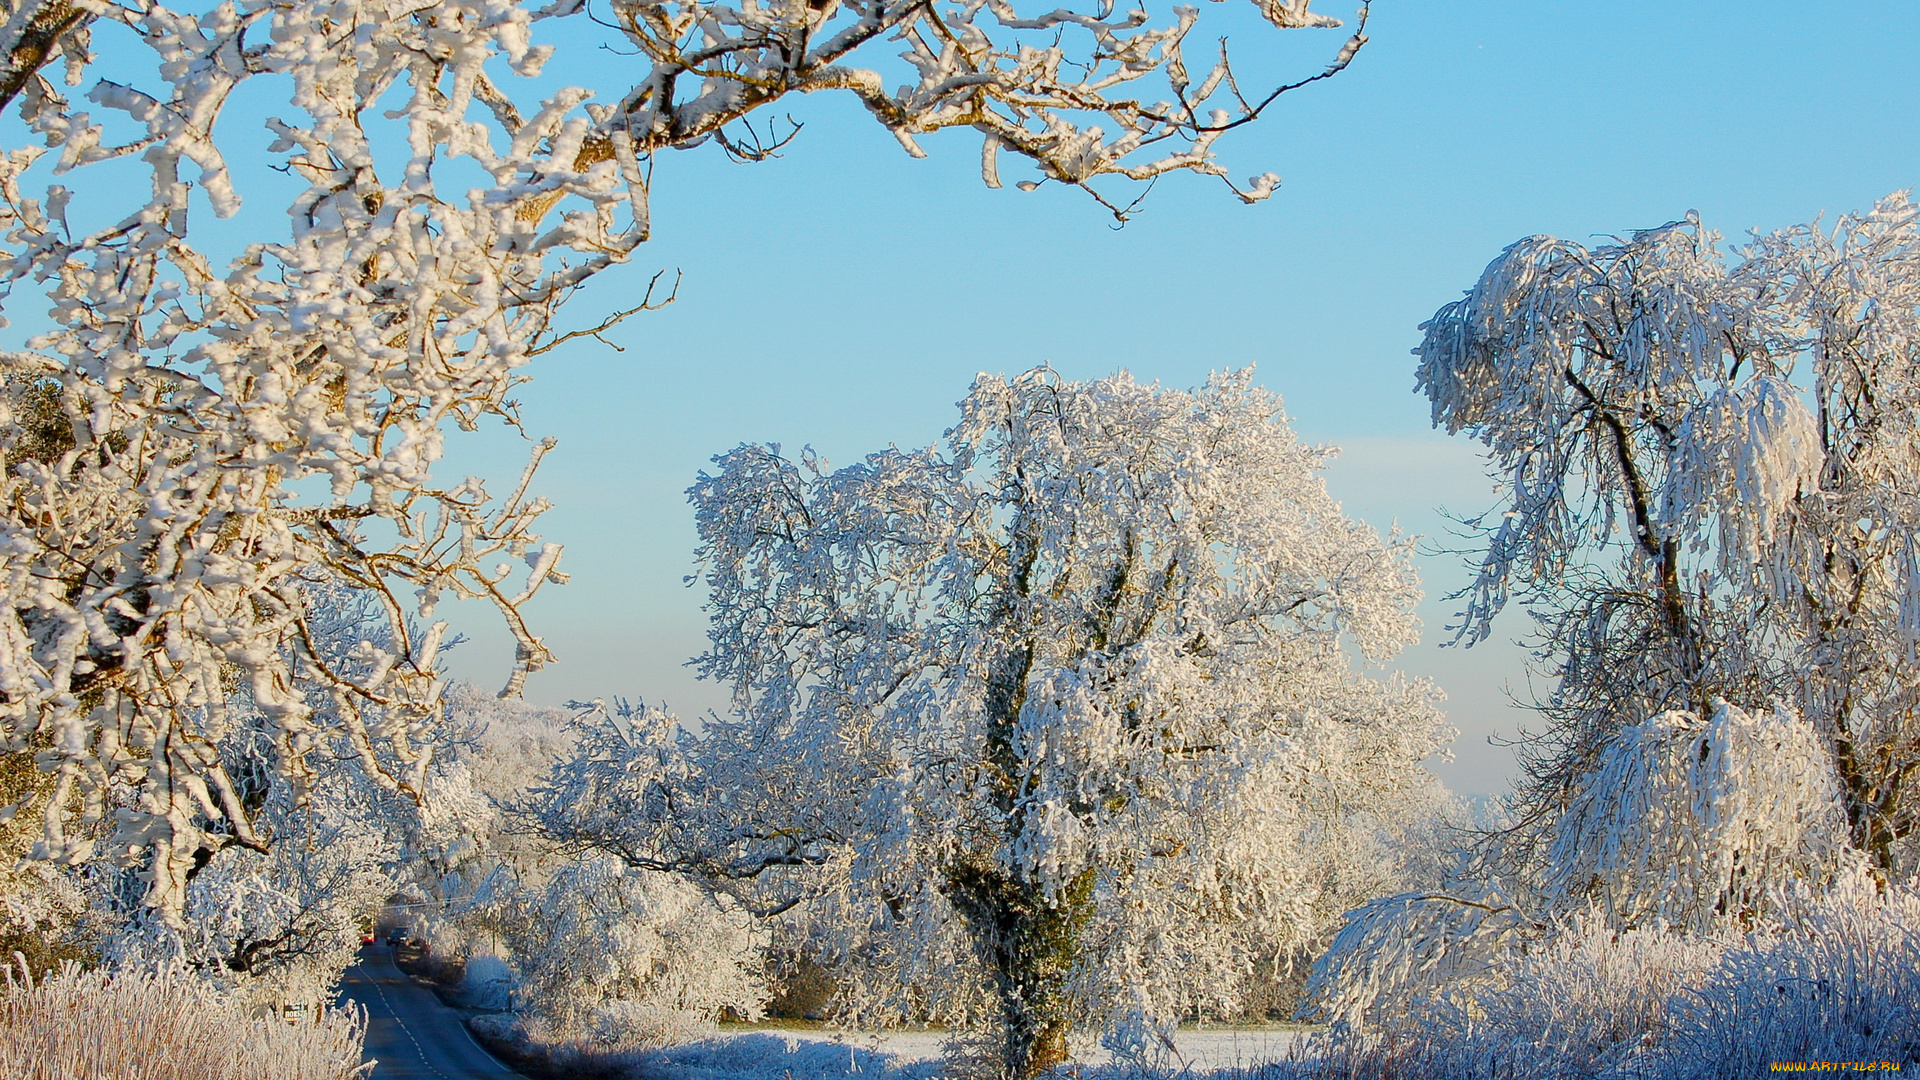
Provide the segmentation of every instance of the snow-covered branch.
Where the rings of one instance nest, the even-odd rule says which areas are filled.
[[[1224,57],[1194,83],[1180,51],[1198,15],[1182,8],[1168,25],[1113,10],[1020,12],[1007,0],[942,5],[916,0],[760,4],[614,3],[609,33],[640,52],[639,69],[601,103],[587,87],[527,91],[554,51],[533,39],[543,21],[588,16],[573,0],[536,8],[499,0],[227,0],[189,11],[148,2],[18,0],[0,7],[0,97],[17,103],[29,139],[0,155],[0,302],[45,290],[49,324],[0,362],[0,738],[59,777],[37,857],[75,863],[98,854],[151,864],[150,904],[177,912],[195,852],[211,844],[268,845],[218,751],[242,692],[274,733],[276,768],[304,783],[313,747],[341,733],[373,776],[418,799],[430,759],[425,737],[441,711],[439,600],[450,597],[490,602],[519,643],[508,694],[553,657],[521,612],[542,586],[563,581],[559,546],[540,537],[533,470],[552,443],[534,441],[527,471],[505,496],[476,477],[450,483],[433,475],[449,435],[494,419],[518,428],[512,394],[529,359],[583,332],[555,322],[560,305],[593,275],[625,261],[650,234],[649,179],[659,154],[716,138],[736,150],[766,145],[728,128],[793,92],[853,92],[910,150],[924,133],[966,125],[984,133],[988,183],[1000,148],[1032,158],[1044,178],[1082,185],[1107,174],[1145,180],[1174,168],[1220,175],[1212,143],[1271,101],[1241,102]],[[308,587],[355,589],[379,603],[389,642],[331,655],[317,643]],[[266,155],[291,183],[254,185],[230,158],[249,144],[229,131],[232,101],[282,100]],[[287,201],[286,231],[226,252],[204,219],[240,214],[242,189]],[[897,46],[914,78],[894,91],[863,56]],[[1333,25],[1292,0],[1261,7],[1277,28]],[[1365,37],[1356,29],[1319,78],[1345,67]],[[85,101],[70,100],[48,75],[58,58]],[[1167,101],[1131,96],[1148,76],[1165,76]]]

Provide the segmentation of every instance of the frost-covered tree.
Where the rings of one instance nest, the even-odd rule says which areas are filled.
[[[1522,836],[1544,837],[1560,808],[1621,730],[1672,709],[1707,717],[1719,698],[1758,714],[1783,701],[1809,723],[1840,781],[1852,844],[1885,870],[1901,864],[1920,825],[1920,721],[1915,720],[1920,677],[1920,453],[1920,237],[1912,204],[1897,194],[1865,214],[1759,237],[1730,253],[1693,217],[1594,248],[1542,236],[1517,242],[1490,265],[1474,289],[1426,323],[1417,377],[1438,425],[1482,441],[1504,494],[1480,523],[1487,544],[1459,631],[1468,641],[1484,638],[1509,598],[1519,597],[1539,620],[1556,686],[1544,706],[1548,727],[1527,749]]]
[[[331,999],[341,974],[357,960],[362,928],[405,877],[397,834],[404,834],[411,805],[370,783],[353,768],[324,771],[298,803],[286,781],[274,779],[263,761],[251,771],[268,786],[258,817],[274,828],[278,840],[265,853],[237,846],[204,850],[204,862],[188,875],[181,912],[170,923],[154,910],[138,905],[138,894],[120,897],[122,924],[104,941],[103,958],[115,967],[173,966],[218,990],[260,1003],[303,1002],[322,1004]],[[109,882],[131,876],[125,869],[117,875],[97,875]]]
[[[1549,725],[1529,747],[1518,827],[1496,834],[1447,888],[1378,900],[1354,912],[1313,973],[1309,1009],[1361,1027],[1385,1023],[1420,1044],[1445,1050],[1540,956],[1549,970],[1609,934],[1631,935],[1648,956],[1711,955],[1736,933],[1811,935],[1835,888],[1859,888],[1863,871],[1892,899],[1912,885],[1920,733],[1912,711],[1920,678],[1920,518],[1911,494],[1920,484],[1920,234],[1913,206],[1896,194],[1867,214],[1758,237],[1730,253],[1692,218],[1594,248],[1538,236],[1509,247],[1470,293],[1427,323],[1418,376],[1439,424],[1482,440],[1504,486],[1502,503],[1481,520],[1488,545],[1459,632],[1471,642],[1489,634],[1493,617],[1516,595],[1539,618],[1557,686],[1543,707]],[[1885,943],[1856,941],[1847,964],[1873,967]],[[1493,1060],[1505,1051],[1481,1041],[1469,1053]],[[1861,1016],[1890,1006],[1866,991]]]
[[[574,744],[569,715],[565,710],[534,705],[523,700],[499,698],[468,683],[457,683],[447,692],[449,739],[427,776],[425,798],[402,842],[403,875],[425,896],[437,902],[456,903],[493,874],[535,869],[551,855],[537,839],[520,833],[506,813]],[[424,927],[432,920],[414,919]]]
[[[0,735],[9,754],[33,750],[58,780],[38,857],[76,863],[98,853],[149,865],[147,903],[177,913],[196,854],[214,842],[263,849],[271,839],[240,798],[220,750],[242,689],[276,740],[276,769],[303,785],[322,731],[344,731],[372,776],[417,799],[431,758],[421,736],[439,714],[437,602],[446,595],[493,604],[520,644],[509,692],[551,655],[520,613],[538,588],[559,580],[559,546],[537,536],[531,469],[501,497],[478,478],[449,483],[432,474],[448,434],[493,419],[517,426],[512,394],[531,358],[623,316],[570,331],[555,322],[560,304],[594,274],[627,260],[652,231],[648,184],[661,154],[711,142],[740,158],[762,158],[779,140],[752,116],[795,92],[847,91],[914,154],[926,132],[968,126],[983,135],[982,176],[996,185],[1001,151],[1032,160],[1039,181],[1090,186],[1184,170],[1225,178],[1213,144],[1291,89],[1344,70],[1366,38],[1356,27],[1322,72],[1260,92],[1232,74],[1226,52],[1191,70],[1184,49],[1199,12],[1182,6],[1166,22],[1107,3],[1021,12],[1011,0],[879,0],[719,4],[680,0],[618,0],[594,18],[578,0],[539,5],[497,0],[223,0],[178,9],[148,0],[9,0],[0,6],[0,97],[23,117],[0,158],[0,302],[17,310],[25,290],[43,292],[47,328],[0,357]],[[349,675],[317,649],[301,581],[349,585],[379,599],[392,636]],[[543,23],[565,18],[633,60],[572,65],[615,81],[614,87],[530,89],[555,47],[533,42]],[[1301,0],[1255,0],[1280,29],[1337,25]],[[269,203],[255,243],[208,222],[240,212],[242,190]],[[271,146],[230,114],[235,100],[270,109]],[[1234,190],[1250,202],[1268,196],[1278,179],[1267,173]],[[70,100],[47,74],[61,68],[87,104]],[[113,805],[121,781],[138,789],[133,805]],[[234,154],[285,173],[229,167]],[[331,700],[316,711],[307,686],[325,687]]]
[[[765,912],[801,905],[836,934],[850,1003],[870,1015],[930,1014],[985,1030],[996,1074],[1023,1080],[1064,1059],[1072,1027],[1100,1028],[1117,1051],[1144,1052],[1190,1010],[1224,1006],[1256,959],[1310,939],[1353,895],[1331,895],[1355,833],[1424,806],[1436,785],[1418,764],[1447,738],[1427,684],[1357,674],[1354,653],[1380,662],[1416,636],[1409,546],[1344,516],[1316,472],[1330,452],[1297,441],[1276,398],[1239,371],[1183,392],[1115,377],[1073,383],[1044,368],[1013,378],[980,376],[940,446],[886,451],[834,471],[809,452],[796,461],[760,445],[730,451],[692,489],[713,623],[700,671],[733,687],[733,708],[691,735],[656,710],[616,710],[547,787],[543,826],[556,839],[618,855],[633,865],[701,874]]]
[[[748,912],[678,876],[630,867],[613,856],[593,854],[557,865],[541,882],[492,880],[477,899],[476,914],[497,936],[517,977],[516,1004],[534,1016],[551,1039],[589,1038],[602,1043],[627,1044],[668,1041],[727,1015],[757,1017],[766,997],[764,933]]]

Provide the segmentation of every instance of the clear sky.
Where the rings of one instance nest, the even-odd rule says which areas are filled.
[[[746,440],[813,445],[838,464],[889,444],[924,445],[940,437],[974,374],[1050,363],[1072,378],[1127,368],[1141,378],[1192,386],[1211,369],[1257,364],[1260,381],[1283,395],[1302,435],[1346,448],[1328,480],[1351,514],[1447,540],[1437,508],[1484,509],[1489,490],[1470,445],[1431,432],[1425,403],[1411,392],[1416,325],[1467,287],[1502,246],[1532,232],[1583,238],[1662,223],[1694,210],[1730,236],[1855,209],[1919,179],[1920,3],[1376,0],[1369,44],[1346,74],[1287,96],[1266,120],[1219,144],[1236,177],[1272,170],[1286,179],[1270,203],[1242,206],[1215,180],[1165,180],[1124,230],[1081,195],[1050,187],[999,191],[980,185],[977,136],[959,131],[926,139],[929,159],[912,160],[848,98],[794,101],[804,130],[779,161],[735,166],[710,147],[657,163],[653,239],[630,266],[599,278],[570,309],[582,324],[634,295],[657,269],[684,273],[679,301],[608,334],[625,352],[582,341],[539,360],[523,399],[530,430],[560,438],[537,486],[556,502],[544,532],[565,545],[573,584],[544,593],[529,614],[563,661],[528,684],[536,701],[625,693],[694,714],[725,700],[681,665],[704,645],[700,591],[683,586],[695,537],[683,491],[711,456]],[[1456,556],[1425,556],[1427,640],[1402,665],[1441,683],[1462,740],[1439,772],[1462,793],[1499,791],[1512,769],[1512,752],[1487,740],[1525,725],[1502,691],[1525,680],[1521,651],[1508,645],[1440,650],[1446,593],[1464,579]],[[1339,45],[1341,31],[1264,33],[1235,0],[1221,14],[1246,62],[1311,72]],[[472,640],[454,655],[457,674],[497,684],[511,650],[495,619],[468,607],[455,615]],[[461,449],[447,467],[510,480],[519,451],[497,438]],[[631,62],[611,53],[560,76],[619,82]],[[1344,17],[1345,3],[1314,5]]]

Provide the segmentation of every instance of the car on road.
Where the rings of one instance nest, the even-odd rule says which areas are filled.
[[[393,928],[387,936],[387,944],[389,948],[397,950],[409,944],[412,939],[410,928],[402,926]]]

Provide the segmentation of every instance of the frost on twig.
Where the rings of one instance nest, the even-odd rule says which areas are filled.
[[[105,7],[99,0],[0,0],[0,55],[0,108],[6,107],[46,64],[64,56],[71,81],[75,81],[89,54],[91,20]]]
[[[919,0],[797,0],[725,4],[615,0],[617,22],[653,67],[607,119],[610,142],[585,146],[586,160],[627,147],[638,157],[712,135],[791,92],[850,92],[915,156],[924,156],[918,137],[947,128],[969,127],[983,135],[981,172],[987,186],[1000,187],[998,155],[1004,150],[1033,160],[1043,179],[1082,186],[1123,219],[1126,213],[1087,185],[1106,175],[1144,181],[1181,169],[1226,178],[1211,149],[1220,134],[1258,118],[1281,94],[1343,71],[1366,41],[1367,6],[1362,3],[1354,29],[1324,69],[1250,99],[1242,94],[1223,42],[1203,70],[1189,70],[1186,48],[1201,15],[1196,7],[1176,6],[1173,21],[1156,25],[1145,10],[1116,11],[1112,0],[1101,0],[1089,10],[1024,11],[1009,0],[965,0],[947,5]],[[1307,0],[1255,0],[1276,28],[1336,28],[1340,21],[1308,11]],[[903,71],[850,65],[871,41],[902,48]],[[1239,192],[1248,202],[1267,197],[1279,179],[1264,173]],[[888,78],[906,79],[889,90]]]

